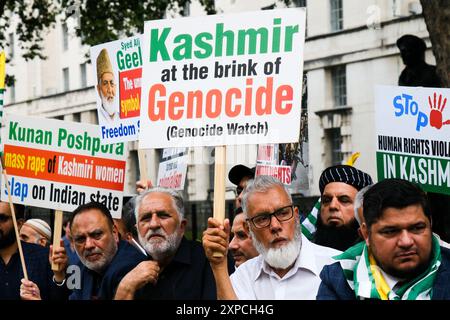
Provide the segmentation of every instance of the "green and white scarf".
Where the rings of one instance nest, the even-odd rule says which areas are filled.
[[[334,258],[339,261],[349,285],[354,291],[357,299],[366,299],[364,298],[387,300],[427,300],[431,299],[432,293],[432,287],[439,267],[441,263],[441,253],[439,243],[436,237],[432,237],[432,260],[427,270],[415,278],[407,282],[395,291],[389,288],[373,258],[369,252],[367,245],[362,241]]]
[[[317,229],[316,225],[317,221],[318,214],[320,213],[321,203],[321,199],[319,198],[318,200],[311,211],[301,224],[301,228],[302,232],[307,238],[310,242],[313,238],[313,236]]]

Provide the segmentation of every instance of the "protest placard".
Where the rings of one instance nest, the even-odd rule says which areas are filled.
[[[291,185],[291,167],[286,165],[282,162],[279,161],[279,146],[282,144],[258,144],[255,176],[263,175],[267,175],[272,176],[276,178],[281,182],[286,185]]]
[[[141,35],[131,37],[98,45],[91,47],[90,52],[96,83],[95,89],[101,140],[103,144],[137,140],[139,131],[140,102],[141,98],[142,57],[141,42]]]
[[[162,187],[169,188],[177,190],[183,190],[185,183],[187,171],[188,156],[187,152],[187,148],[165,148],[163,152],[162,158],[159,164],[158,174],[157,181],[157,186]]]
[[[376,86],[375,92],[376,102],[375,106],[376,116],[376,138],[377,152],[376,156],[378,180],[389,178],[398,178],[405,179],[418,184],[427,191],[445,194],[450,194],[450,109],[446,107],[450,98],[450,89],[414,87]]]
[[[223,15],[165,20],[153,20],[145,23],[143,39],[142,103],[139,144],[140,148],[162,148],[184,146],[216,146],[245,144],[297,142],[299,135],[305,25],[305,8],[292,8]]]
[[[2,133],[2,140],[4,144],[4,163],[9,175],[9,182],[13,202],[33,206],[65,211],[72,211],[80,205],[90,201],[100,202],[107,206],[114,217],[121,218],[122,198],[125,179],[125,148],[124,143],[110,144],[102,144],[98,132],[98,126],[51,119],[39,118],[11,115],[6,115],[4,121],[5,127]],[[2,201],[7,201],[7,192],[5,187],[2,183],[1,194]]]

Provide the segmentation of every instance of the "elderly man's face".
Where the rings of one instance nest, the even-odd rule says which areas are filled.
[[[369,231],[364,223],[361,229],[367,244],[377,263],[385,272],[395,277],[410,279],[422,272],[426,269],[430,260],[432,249],[432,234],[430,221],[425,215],[420,205],[411,205],[402,209],[390,208],[385,209],[380,219],[371,225]]]
[[[108,72],[105,72],[101,77],[99,85],[99,92],[103,98],[107,100],[108,102],[112,102],[114,99],[116,92],[116,85],[114,81],[114,77],[112,73]]]
[[[25,242],[37,244],[45,247],[47,243],[47,241],[45,237],[44,237],[38,232],[28,225],[26,224],[25,224],[21,227],[19,235],[21,240]]]
[[[298,214],[298,209],[294,208],[293,217],[286,221],[279,221],[275,216],[271,216],[270,224],[266,227],[262,228],[256,228],[254,224],[250,221],[250,227],[254,234],[257,241],[261,243],[266,249],[283,247],[293,240],[295,235],[296,221]],[[282,208],[292,205],[292,204],[283,188],[279,186],[274,186],[274,187],[265,192],[256,192],[250,195],[248,199],[247,212],[248,219],[274,212]],[[286,210],[293,210],[291,208]]]
[[[147,252],[156,260],[163,259],[176,252],[177,249],[185,230],[186,220],[181,220],[175,206],[172,198],[169,194],[157,192],[152,192],[144,197],[138,211],[137,224],[139,236],[139,240]]]
[[[338,226],[349,225],[354,219],[354,200],[358,190],[352,186],[342,182],[330,182],[325,187],[321,199],[321,212],[320,216],[324,225],[331,226]]]
[[[109,225],[107,217],[98,209],[90,209],[76,215],[71,226],[71,232],[74,243],[75,249],[82,263],[88,268],[99,273],[103,271],[107,267],[114,257],[117,251],[118,234],[116,228],[113,228]]]

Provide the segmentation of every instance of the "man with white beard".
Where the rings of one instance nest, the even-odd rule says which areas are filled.
[[[260,255],[243,263],[230,277],[226,271],[226,260],[230,227],[228,218],[222,224],[213,218],[209,218],[208,227],[203,236],[203,245],[216,279],[217,295],[219,299],[265,299],[269,300],[276,299],[315,299],[321,281],[319,275],[324,265],[333,263],[332,257],[340,253],[336,250],[316,245],[312,243],[302,235],[300,230],[298,208],[294,207],[289,192],[281,182],[271,176],[259,176],[249,181],[243,195],[242,204],[247,223],[246,227],[250,232],[255,247]],[[214,255],[214,252],[220,252],[222,256]]]
[[[119,241],[118,232],[111,215],[107,207],[100,203],[95,202],[91,202],[80,206],[74,211],[70,221],[70,229],[74,244],[75,250],[83,266],[81,270],[81,288],[75,289],[69,298],[72,300],[112,300],[117,287],[122,277],[126,274],[142,261],[146,259],[145,255],[140,252],[134,247],[127,242],[122,240]]]
[[[216,290],[214,278],[209,264],[202,247],[197,241],[189,241],[184,236],[187,221],[184,217],[184,207],[183,198],[174,190],[156,187],[146,190],[136,198],[136,205],[135,210],[139,242],[152,259],[141,263],[123,278],[117,290],[115,299],[119,300],[140,299],[156,300],[160,299],[169,300],[216,299]]]
[[[97,58],[97,77],[98,81],[97,88],[101,101],[101,107],[98,108],[99,122],[101,124],[110,124],[115,122],[119,118],[118,111],[118,105],[116,99],[116,85],[112,65],[106,49],[102,49]]]

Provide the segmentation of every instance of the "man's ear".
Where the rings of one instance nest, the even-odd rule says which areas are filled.
[[[187,225],[187,221],[186,219],[182,219],[180,223],[180,230],[184,231],[183,232],[184,234],[186,226]]]
[[[360,230],[362,236],[365,241],[367,246],[369,246],[369,230],[366,223],[364,222],[363,222],[359,230]]]
[[[115,224],[113,224],[112,233],[113,231],[113,236],[116,242],[117,243],[118,243],[120,239],[119,238],[119,232]]]

